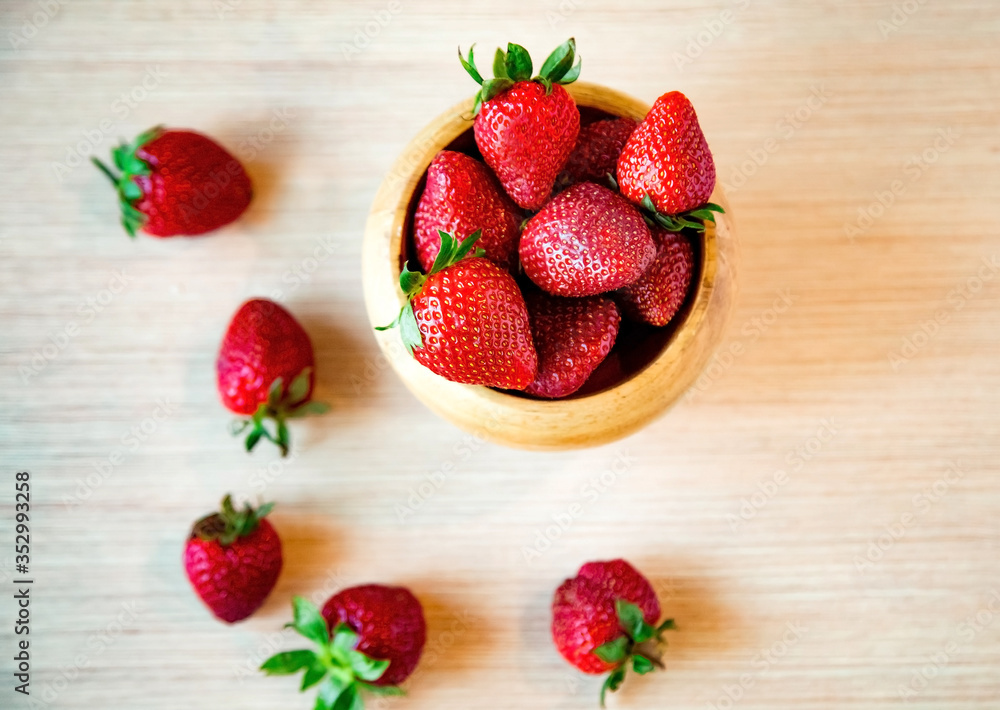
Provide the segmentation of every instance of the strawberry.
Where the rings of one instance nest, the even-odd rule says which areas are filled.
[[[232,318],[222,342],[217,361],[217,385],[223,404],[234,413],[249,417],[238,422],[233,430],[234,436],[250,430],[245,442],[246,450],[251,452],[261,438],[266,438],[279,446],[284,457],[288,452],[290,438],[285,420],[327,412],[328,406],[311,400],[314,381],[314,356],[311,342],[305,331],[289,312],[275,302],[265,299],[253,299],[244,303]],[[274,433],[264,423],[268,420],[274,420]]]
[[[683,304],[693,278],[695,264],[692,245],[688,237],[682,233],[668,231],[655,224],[651,229],[657,249],[656,258],[638,281],[620,290],[616,294],[625,314],[634,320],[657,326],[664,326],[671,320]]]
[[[186,574],[196,592],[216,617],[231,624],[249,617],[262,605],[275,585],[282,567],[282,549],[278,534],[265,517],[273,508],[273,504],[265,504],[255,510],[247,503],[240,512],[233,507],[231,498],[228,494],[223,500],[220,512],[213,513],[197,521],[193,527],[186,545],[183,558]]]
[[[715,187],[716,175],[714,161],[692,105],[684,94],[674,91],[660,96],[647,115],[626,142],[617,163],[617,180],[623,195],[646,208],[662,226],[674,232],[686,227],[704,230],[703,220],[715,221],[713,212],[723,212],[722,208],[708,201]]]
[[[485,81],[476,67],[472,47],[467,60],[458,54],[463,67],[481,87],[473,109],[475,141],[484,159],[497,176],[507,193],[521,208],[539,210],[550,196],[556,179],[575,145],[580,125],[580,114],[575,102],[562,86],[577,80],[581,64],[575,64],[575,40],[569,39],[548,57],[537,76],[531,79],[532,61],[525,47],[510,43],[506,52],[497,49],[493,67],[495,78]]]
[[[559,194],[528,222],[523,230],[519,249],[522,265],[527,276],[545,291],[561,296],[588,296],[610,291],[633,283],[641,276],[655,256],[655,248],[649,229],[640,214],[630,202],[607,188],[591,183],[580,183]]]
[[[247,209],[253,195],[250,180],[240,162],[212,139],[192,131],[156,127],[142,134],[130,144],[124,143],[112,151],[113,161],[120,175],[94,157],[93,162],[105,173],[116,187],[122,213],[122,225],[132,238],[140,228],[154,236],[199,235],[219,228],[235,220]]]
[[[600,182],[605,180],[606,176],[615,174],[619,156],[626,142],[638,124],[632,119],[623,117],[597,121],[582,127],[575,146],[557,183],[568,186],[582,182]]]
[[[426,638],[426,627],[421,604],[415,596],[406,588],[370,584],[346,589],[331,597],[323,607],[322,614],[332,633],[341,625],[346,625],[359,636],[355,649],[370,657],[388,661],[388,667],[378,679],[372,681],[373,685],[383,686],[398,685],[413,673],[419,661]]]
[[[552,607],[553,612],[552,633],[556,647],[564,658],[583,672],[590,674],[610,673],[600,693],[603,708],[607,691],[614,692],[623,683],[629,663],[637,673],[643,675],[663,666],[658,646],[663,632],[674,627],[672,618],[655,627],[660,615],[660,606],[652,585],[626,561],[617,559],[605,562],[590,562],[581,567],[576,577],[565,581],[556,591]]]
[[[414,221],[414,238],[418,261],[425,272],[430,270],[440,247],[440,231],[456,234],[470,234],[478,229],[483,230],[479,245],[490,260],[511,272],[516,266],[518,241],[523,217],[518,207],[506,194],[493,175],[484,164],[462,153],[445,150],[437,155],[428,168],[426,185],[417,208]]]
[[[609,353],[615,341],[620,323],[620,315],[617,305],[610,299],[597,296],[575,299],[533,293],[526,296],[533,337],[538,353],[538,373],[535,380],[525,389],[526,393],[547,398],[556,398],[566,396],[578,390]]]
[[[301,650],[278,653],[263,663],[260,669],[269,675],[287,675],[305,670],[301,691],[319,683],[318,698],[314,707],[318,710],[359,710],[363,709],[362,690],[379,695],[402,695],[397,685],[411,675],[418,664],[426,639],[426,624],[420,602],[406,588],[366,585],[344,590],[329,599],[321,612],[315,605],[300,597],[293,598],[294,621],[290,626],[320,647],[318,651]]]
[[[615,350],[610,353],[591,374],[583,385],[575,392],[578,397],[597,393],[619,384],[625,379],[626,374],[619,351]]]
[[[513,277],[477,252],[474,256],[466,259],[481,234],[477,231],[460,243],[446,232],[440,232],[441,247],[429,274],[410,271],[406,265],[400,277],[400,285],[408,300],[392,324],[376,328],[384,331],[399,326],[404,345],[416,360],[437,374],[451,381],[509,389],[522,390],[534,380],[537,369],[537,358],[524,299]]]

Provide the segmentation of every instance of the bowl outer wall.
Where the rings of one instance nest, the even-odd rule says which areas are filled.
[[[598,446],[627,436],[658,418],[685,393],[708,364],[730,321],[737,293],[738,245],[728,202],[718,182],[711,199],[727,210],[705,233],[702,268],[695,298],[685,320],[651,364],[613,388],[577,399],[537,400],[499,392],[489,388],[449,382],[421,365],[407,353],[396,330],[373,332],[385,358],[411,392],[432,411],[479,438],[512,447],[537,450],[563,450]],[[433,157],[471,126],[472,98],[449,109],[425,127],[405,148],[376,193],[366,226],[362,251],[362,272],[366,308],[372,327],[393,321],[405,301],[398,282],[404,225],[412,195]],[[620,92],[584,81],[566,86],[578,104],[641,120],[650,107]]]

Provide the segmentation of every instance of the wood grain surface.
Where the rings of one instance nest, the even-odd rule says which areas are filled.
[[[626,556],[656,582],[665,611],[676,619],[664,675],[630,679],[608,705],[620,708],[852,708],[983,709],[1000,707],[1000,404],[1000,132],[1000,6],[981,1],[738,0],[702,3],[644,0],[267,2],[256,0],[149,2],[6,0],[0,6],[0,443],[3,465],[0,543],[0,708],[311,708],[292,679],[265,679],[252,670],[267,654],[297,644],[282,628],[294,593],[321,600],[344,585],[373,581],[409,585],[427,606],[429,650],[405,697],[369,704],[370,708],[594,708],[600,680],[575,674],[548,642],[548,607],[553,589],[585,560]],[[540,58],[569,35],[577,38],[586,78],[650,102],[668,89],[682,89],[695,103],[734,211],[742,244],[741,296],[727,339],[690,395],[662,419],[620,443],[584,452],[532,454],[484,443],[433,416],[408,393],[382,358],[366,320],[360,277],[361,238],[374,192],[406,143],[431,119],[475,90],[455,58],[455,46],[478,42],[484,60],[500,42],[519,41]],[[195,128],[216,136],[248,164],[258,195],[245,219],[210,238],[129,241],[119,229],[113,195],[86,157],[157,123]],[[292,459],[262,449],[248,458],[226,431],[229,416],[216,397],[213,366],[220,335],[239,303],[255,294],[278,298],[299,316],[317,345],[319,396],[333,405],[329,416],[295,423]],[[278,501],[273,520],[285,542],[287,564],[273,596],[257,616],[232,628],[213,621],[188,588],[179,561],[186,530],[226,492]],[[13,693],[13,473],[30,470],[32,485],[31,697]]]

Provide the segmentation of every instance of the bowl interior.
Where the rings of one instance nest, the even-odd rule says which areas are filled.
[[[669,345],[674,336],[687,321],[697,297],[699,289],[703,287],[705,242],[704,235],[687,231],[687,235],[692,243],[695,259],[695,270],[684,303],[673,319],[664,328],[637,323],[623,317],[620,330],[614,346],[606,361],[576,393],[561,399],[566,400],[583,398],[611,389],[635,377],[651,364]],[[426,169],[411,194],[405,213],[400,252],[398,256],[398,269],[401,273],[404,264],[410,260],[412,269],[416,263],[413,236],[414,216],[426,183]],[[463,153],[482,161],[482,156],[475,142],[472,123],[468,121],[468,126],[444,148]],[[601,108],[585,105],[581,97],[577,97],[582,126],[601,120],[619,116]],[[514,397],[535,400],[540,399],[524,393],[508,390],[494,390]],[[523,288],[534,288],[525,276],[519,275],[518,280]],[[624,112],[627,117],[641,119],[633,112]],[[524,216],[529,217],[533,213],[525,211]],[[621,367],[612,369],[619,362]]]

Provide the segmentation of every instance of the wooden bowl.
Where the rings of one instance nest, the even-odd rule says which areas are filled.
[[[695,245],[699,263],[694,283],[685,306],[671,325],[660,329],[636,327],[626,336],[624,326],[618,342],[627,336],[635,354],[628,374],[610,389],[560,400],[540,400],[520,394],[449,382],[416,362],[403,348],[398,330],[373,333],[387,359],[409,390],[433,412],[483,439],[514,447],[541,450],[577,449],[608,443],[641,429],[669,408],[698,377],[722,339],[735,301],[738,249],[730,209],[719,184],[710,198],[727,210],[714,227],[709,224],[700,243]],[[385,325],[394,319],[405,302],[397,281],[403,264],[411,254],[412,215],[422,192],[426,168],[439,151],[448,147],[476,154],[470,117],[473,105],[471,98],[450,109],[425,127],[407,146],[378,190],[366,225],[362,261],[364,296],[371,325]],[[641,120],[650,107],[630,97],[606,87],[579,82],[566,86],[580,107],[583,122],[609,114]]]

